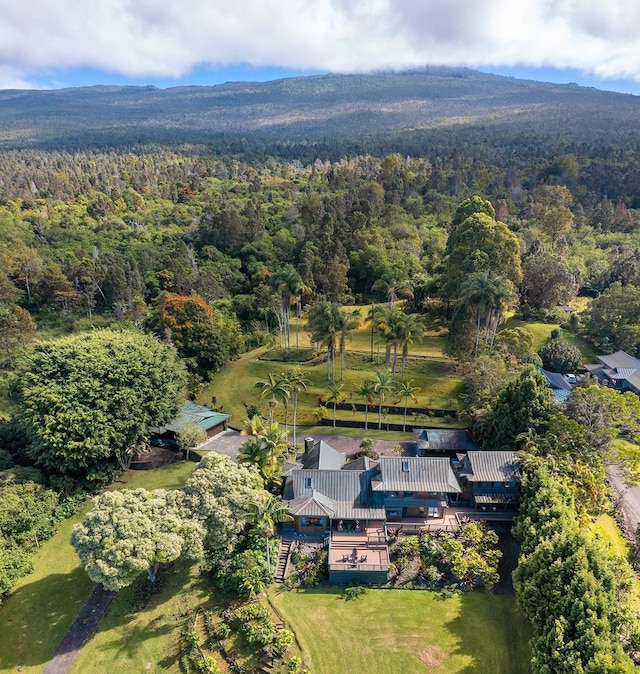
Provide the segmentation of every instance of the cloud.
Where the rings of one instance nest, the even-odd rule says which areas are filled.
[[[69,0],[23,0],[0,0],[0,84],[28,85],[44,74],[84,68],[135,78],[179,78],[200,67],[219,68],[237,65],[344,72],[396,69],[425,65],[516,66],[573,68],[600,77],[640,79],[640,50],[634,30],[640,23],[640,4],[635,0],[609,0],[605,3],[583,0],[195,0]]]

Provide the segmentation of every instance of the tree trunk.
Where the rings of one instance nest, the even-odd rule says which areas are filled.
[[[266,545],[266,557],[268,570],[268,574],[271,581],[271,575],[270,556],[270,552],[269,539],[266,535],[265,537]]]
[[[156,564],[149,568],[147,571],[149,582],[152,586],[154,586],[156,581],[157,573],[157,571],[159,567],[159,563],[156,563]]]
[[[296,435],[297,413],[297,393],[292,396],[293,402],[293,442],[295,448],[296,446]]]

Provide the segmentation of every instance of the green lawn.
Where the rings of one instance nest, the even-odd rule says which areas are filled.
[[[94,585],[81,567],[75,552],[69,543],[71,530],[76,522],[80,521],[92,505],[89,500],[77,514],[63,523],[57,533],[40,547],[35,556],[33,573],[20,581],[16,589],[0,608],[0,672],[18,671],[25,674],[39,672],[44,668],[93,590]],[[174,488],[184,483],[196,464],[189,462],[182,462],[151,471],[131,471],[110,488]]]
[[[181,672],[178,660],[180,632],[184,621],[191,612],[208,604],[210,594],[203,589],[204,584],[198,570],[199,564],[182,562],[173,565],[158,574],[158,591],[149,596],[145,592],[147,583],[145,578],[118,593],[104,615],[92,637],[81,651],[70,671],[77,674],[114,672]]]
[[[442,600],[434,593],[423,591],[389,590],[369,590],[363,597],[346,602],[341,591],[332,589],[287,592],[273,588],[271,592],[272,601],[290,624],[300,642],[306,662],[314,674],[396,674],[427,672],[434,674],[530,674],[529,626],[523,616],[517,611],[514,598],[481,593],[469,593]]]
[[[640,446],[622,439],[617,439],[613,441],[612,446],[618,462],[622,467],[628,480],[631,485],[636,485],[640,484]]]
[[[553,330],[561,327],[557,324],[552,324],[536,322],[528,322],[519,318],[511,317],[503,324],[502,329],[507,329],[522,328],[528,331],[533,337],[533,350],[536,351],[548,340]],[[597,350],[593,345],[579,336],[574,334],[567,330],[561,330],[565,339],[576,346],[582,354],[584,363],[592,363],[596,362]]]

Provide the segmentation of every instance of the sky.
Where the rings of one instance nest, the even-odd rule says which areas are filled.
[[[160,86],[209,85],[230,81],[262,81],[300,75],[401,70],[433,65],[465,66],[487,72],[543,81],[579,84],[640,95],[640,2],[636,0],[409,0],[55,0],[0,0],[0,89],[25,88],[47,89],[104,84],[128,84]]]

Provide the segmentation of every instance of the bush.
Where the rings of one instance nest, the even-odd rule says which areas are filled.
[[[544,368],[552,372],[558,372],[563,373],[575,371],[580,365],[582,361],[582,356],[580,350],[575,346],[567,341],[561,335],[548,341],[537,351],[540,357]]]
[[[356,585],[357,586],[352,586],[346,587],[344,591],[345,599],[347,601],[356,599],[364,595],[367,591],[365,587]]]

